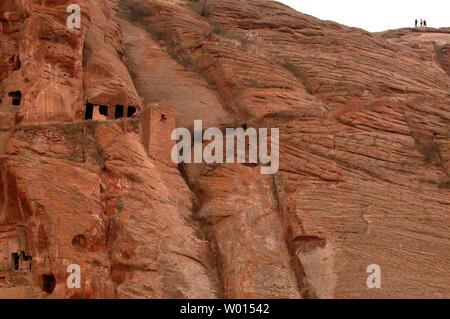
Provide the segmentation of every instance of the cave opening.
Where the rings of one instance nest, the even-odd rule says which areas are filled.
[[[54,275],[52,274],[45,274],[41,276],[41,289],[45,292],[49,294],[50,294],[53,292],[56,285],[56,280]]]
[[[124,106],[122,105],[116,105],[115,112],[115,119],[122,118],[124,113]]]
[[[167,119],[166,115],[165,114],[161,114],[161,122],[165,122]]]
[[[32,257],[27,255],[26,254],[23,250],[21,253],[21,254],[24,261],[28,261],[32,260]]]
[[[102,115],[107,116],[108,114],[108,106],[103,105],[99,105],[99,113]]]
[[[127,112],[127,116],[129,117],[133,117],[131,116],[135,115],[136,111],[136,107],[130,106],[128,106]]]
[[[20,90],[14,92],[10,92],[8,95],[12,98],[12,105],[16,106],[20,106],[21,102],[22,94]]]
[[[93,118],[93,104],[89,103],[86,103],[85,116],[85,120],[88,120]]]
[[[19,263],[20,257],[18,253],[12,253],[11,256],[12,254],[12,259],[14,264],[14,268],[15,270],[19,270]]]

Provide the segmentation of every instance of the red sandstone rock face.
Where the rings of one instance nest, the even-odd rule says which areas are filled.
[[[113,9],[108,5],[108,1],[102,0],[86,0],[90,17],[91,25],[87,34],[83,49],[83,70],[84,100],[94,104],[114,106],[117,105],[130,106],[141,106],[142,101],[136,91],[127,66],[127,62],[121,29],[118,24]]]
[[[134,75],[136,88],[143,97],[146,103],[158,102],[162,101],[173,108],[176,113],[176,122],[178,127],[192,127],[194,120],[202,119],[205,126],[222,126],[230,122],[230,116],[222,104],[218,95],[198,73],[189,70],[187,65],[183,66],[175,60],[144,30],[122,19],[120,23],[125,42],[130,71]]]
[[[120,123],[87,125],[72,124],[59,126],[29,127],[16,131],[10,140],[7,159],[2,160],[2,179],[5,187],[2,191],[2,225],[12,224],[25,230],[24,241],[20,241],[17,235],[10,240],[32,257],[32,271],[29,275],[29,285],[44,288],[42,281],[43,276],[54,276],[57,285],[48,295],[41,291],[41,295],[56,298],[211,298],[216,296],[215,270],[211,264],[208,250],[195,230],[195,222],[188,222],[192,217],[192,202],[190,192],[177,170],[148,159],[138,132],[124,122],[121,128]],[[84,275],[82,289],[69,289],[66,285],[66,267],[71,264],[79,264]],[[30,176],[34,176],[32,184],[27,181]],[[5,251],[1,257],[10,255]]]
[[[208,166],[188,165],[186,169],[190,184],[201,201],[201,206],[196,212],[195,217],[204,223],[207,236],[214,245],[225,296],[232,298],[297,298],[301,297],[284,238],[283,228],[278,213],[278,205],[277,198],[273,190],[273,182],[272,177],[261,175],[259,167],[249,167],[236,164],[228,165]]]
[[[404,29],[375,34],[306,16],[276,2],[263,0],[209,0],[204,17],[185,1],[128,0],[76,1],[82,8],[82,28],[74,33],[66,30],[66,0],[37,2],[5,0],[0,5],[0,298],[374,298],[449,297],[448,261],[449,240],[450,126],[449,29]],[[202,119],[205,127],[247,126],[280,128],[280,171],[272,176],[261,175],[259,166],[190,164],[177,167],[169,161],[172,144],[167,135],[173,125],[191,128],[195,119]],[[82,121],[86,102],[110,107],[107,121]],[[368,289],[366,267],[372,263],[382,266],[382,289]],[[68,289],[66,267],[77,263],[82,269],[82,289]],[[138,107],[136,119],[111,121],[115,105]],[[13,105],[19,90],[21,105]]]
[[[15,123],[39,123],[53,121],[72,121],[82,109],[82,77],[83,73],[82,64],[82,52],[85,33],[88,27],[88,20],[84,19],[83,27],[75,32],[70,32],[66,26],[66,9],[68,1],[56,1],[45,5],[28,1],[7,1],[9,4],[2,13],[6,21],[2,21],[4,29],[11,25],[15,26],[7,34],[9,38],[15,41],[18,50],[15,54],[14,66],[7,79],[3,81],[3,95],[1,107],[4,112],[9,111],[11,121]],[[11,108],[11,98],[6,98],[10,92],[17,92],[21,93],[20,108]],[[69,3],[79,3],[83,9],[86,9],[82,0]]]

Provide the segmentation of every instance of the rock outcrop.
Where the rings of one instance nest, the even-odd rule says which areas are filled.
[[[43,1],[3,0],[0,9],[0,298],[449,298],[448,276],[450,239],[450,30],[426,28],[392,30],[376,34],[307,16],[272,0],[209,0],[204,8],[202,1],[124,0],[63,0]],[[273,175],[261,175],[257,164],[174,164],[169,161],[173,143],[168,135],[172,126],[192,128],[194,120],[203,120],[204,127],[233,127],[280,128],[280,171]],[[374,290],[366,287],[368,265],[381,265],[383,287]],[[81,29],[69,30],[66,25],[68,3],[81,6]],[[81,266],[81,289],[67,287],[67,266],[74,264]]]

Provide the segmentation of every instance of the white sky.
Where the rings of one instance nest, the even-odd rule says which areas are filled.
[[[413,27],[415,18],[419,20],[424,17],[429,27],[450,27],[450,0],[342,0],[277,0],[303,13],[308,14],[323,20],[331,20],[348,26],[361,28],[373,32],[375,32],[404,27]]]

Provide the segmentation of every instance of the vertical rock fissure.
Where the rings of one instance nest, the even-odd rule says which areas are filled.
[[[274,197],[276,202],[278,215],[283,228],[284,234],[285,239],[288,252],[291,259],[292,270],[296,277],[298,285],[298,289],[302,297],[306,299],[317,298],[312,288],[310,289],[304,268],[300,260],[297,256],[297,249],[293,244],[297,238],[290,238],[294,236],[289,232],[289,223],[287,215],[287,208],[284,204],[284,193],[281,187],[278,175],[278,173],[273,175],[273,189]]]
[[[217,298],[226,298],[225,294],[224,277],[222,271],[221,262],[221,258],[217,249],[217,239],[214,233],[211,229],[211,225],[202,219],[197,217],[200,209],[200,201],[196,189],[196,185],[192,185],[186,172],[182,164],[178,164],[178,170],[181,176],[185,182],[187,186],[194,196],[192,206],[192,221],[198,225],[199,232],[202,240],[205,240],[208,245],[210,254],[210,265],[214,266],[214,270],[215,274],[208,271],[208,277],[212,283],[216,283],[217,293]]]

